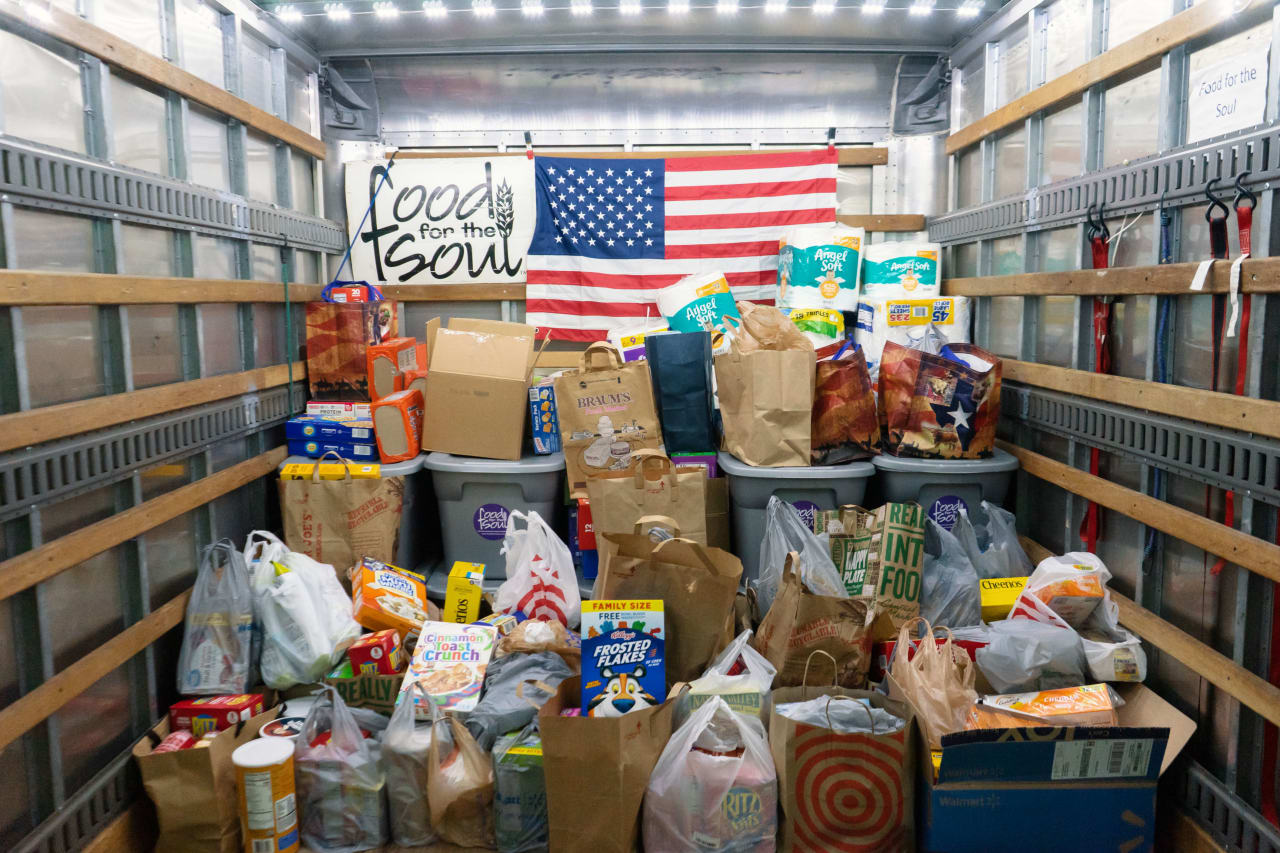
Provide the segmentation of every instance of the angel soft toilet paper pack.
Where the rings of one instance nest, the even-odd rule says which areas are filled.
[[[941,278],[941,244],[911,241],[870,244],[865,248],[862,278],[863,297],[882,298],[905,296],[922,299],[940,296]]]
[[[782,308],[819,308],[853,312],[857,310],[863,246],[865,239],[865,230],[834,223],[793,228],[786,232],[780,243],[777,305]]]

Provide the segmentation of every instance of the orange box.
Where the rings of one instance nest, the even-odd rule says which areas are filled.
[[[204,697],[193,699],[185,699],[172,705],[169,710],[169,726],[171,731],[188,730],[198,737],[210,732],[223,730],[243,721],[247,721],[264,710],[264,698],[262,694],[239,694],[233,695]]]
[[[971,707],[966,722],[966,729],[991,729],[1048,726],[1118,726],[1114,696],[1108,685],[1100,683],[1060,689],[1016,694],[988,695]]]
[[[368,346],[366,353],[370,400],[376,401],[404,388],[404,372],[423,367],[418,357],[419,345],[415,339],[398,337],[384,340],[380,343]]]
[[[351,577],[353,593],[353,617],[362,626],[371,631],[396,630],[402,639],[409,633],[416,633],[430,617],[425,584],[420,579],[382,562],[366,557],[353,569]]]
[[[362,635],[354,641],[347,652],[354,675],[383,674],[395,674],[401,671],[404,662],[399,637],[395,630],[390,629]]]
[[[376,441],[382,463],[387,464],[412,459],[419,454],[421,446],[421,434],[423,418],[423,400],[420,392],[413,389],[405,389],[373,402],[373,418]]]
[[[427,370],[424,368],[418,368],[420,369],[407,371],[403,375],[403,380],[404,390],[416,390],[423,394],[425,401]]]
[[[1047,605],[1064,620],[1073,627],[1080,627],[1091,613],[1104,599],[1103,581],[1096,572],[1082,573],[1079,576],[1055,580],[1028,592]]]

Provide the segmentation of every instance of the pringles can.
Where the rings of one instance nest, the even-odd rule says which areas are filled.
[[[245,853],[295,853],[300,848],[294,773],[294,741],[284,737],[256,738],[235,749],[231,757],[235,769],[239,803],[239,812]]]

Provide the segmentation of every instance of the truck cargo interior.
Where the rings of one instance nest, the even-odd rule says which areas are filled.
[[[31,853],[385,851],[1146,851],[1280,853],[1280,259],[1270,260],[1280,229],[1280,5],[1261,0],[0,0],[0,848]]]

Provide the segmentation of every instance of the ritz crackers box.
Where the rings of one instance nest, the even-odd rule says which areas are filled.
[[[596,600],[582,602],[582,636],[581,709],[586,716],[620,716],[630,711],[661,704],[666,697],[664,612],[662,600]]]
[[[171,731],[189,730],[198,738],[209,732],[222,730],[242,721],[247,721],[264,710],[264,698],[262,694],[241,694],[183,699],[169,708],[169,727]]]

